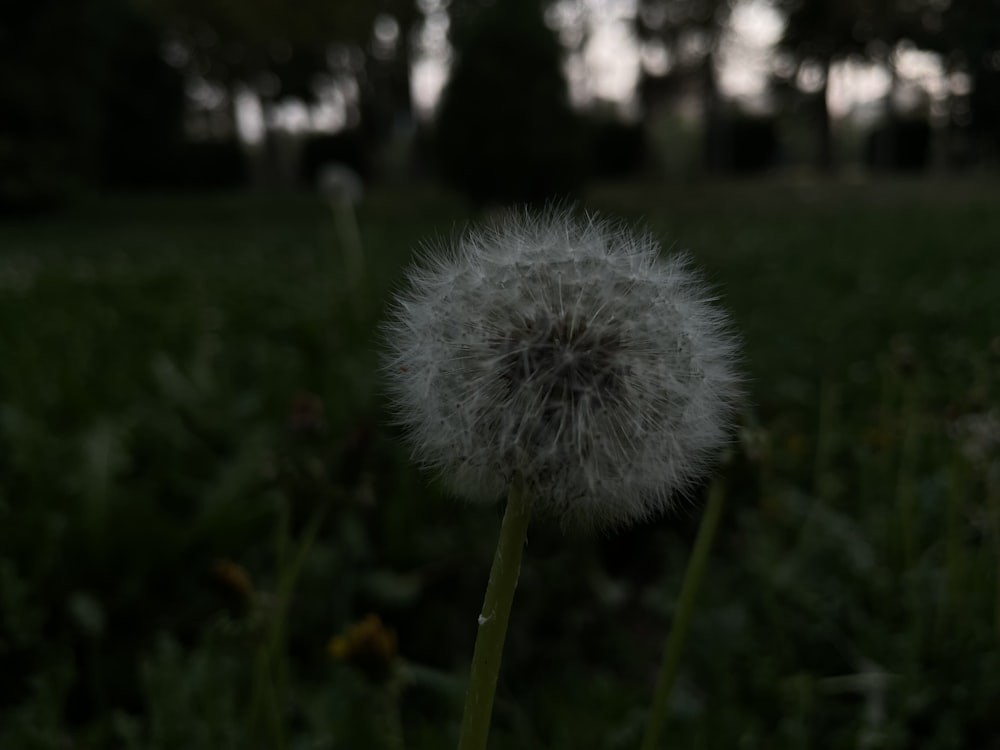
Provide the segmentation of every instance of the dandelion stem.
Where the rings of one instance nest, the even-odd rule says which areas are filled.
[[[709,554],[722,513],[724,502],[724,492],[722,483],[717,481],[710,487],[707,505],[683,581],[673,625],[670,631],[642,745],[642,750],[655,750],[667,713],[669,698],[677,675],[683,644],[694,608],[695,598],[703,577]]]
[[[900,427],[902,434],[896,480],[896,505],[899,523],[901,569],[905,571],[911,568],[915,557],[917,511],[915,493],[914,478],[917,461],[917,451],[919,436],[919,429],[915,396],[912,389],[906,389],[900,417]]]
[[[524,488],[520,480],[515,480],[510,490],[482,609],[472,662],[459,742],[459,750],[482,750],[486,748],[498,675],[510,612],[518,580],[523,548],[530,518],[533,498]]]
[[[353,205],[348,201],[340,199],[332,201],[331,205],[333,212],[342,256],[344,273],[350,288],[353,292],[362,280],[365,270],[364,255],[360,232]]]

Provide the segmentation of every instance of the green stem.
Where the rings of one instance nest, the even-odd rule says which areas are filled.
[[[274,526],[274,540],[275,566],[278,573],[279,591],[272,611],[267,612],[268,617],[262,639],[256,650],[255,676],[252,703],[252,714],[255,724],[253,733],[268,737],[269,745],[276,748],[284,748],[283,713],[281,693],[276,683],[275,647],[280,638],[281,620],[284,616],[280,590],[281,572],[286,566],[286,560],[291,543],[291,512],[286,497],[276,497],[277,515]]]
[[[939,614],[939,632],[943,637],[955,623],[961,596],[967,589],[964,583],[967,560],[966,546],[964,542],[964,503],[967,492],[963,468],[957,460],[953,460],[949,468],[947,529],[946,542],[946,561],[947,580],[946,597]]]
[[[360,233],[353,206],[346,200],[341,199],[331,202],[334,215],[348,283],[352,287],[359,283],[364,274],[364,256]]]
[[[1000,482],[987,475],[986,482],[986,499],[987,511],[992,519],[994,538],[995,552],[1000,553]],[[995,625],[998,638],[1000,638],[1000,554],[997,554],[996,598],[995,607]]]
[[[677,675],[682,648],[694,608],[695,598],[701,583],[715,534],[721,517],[724,504],[724,492],[721,482],[715,482],[710,489],[706,508],[683,581],[673,625],[669,634],[659,677],[642,745],[642,750],[655,750],[661,730],[666,720],[669,698]]]
[[[896,481],[896,506],[899,524],[901,567],[904,571],[912,567],[915,558],[917,509],[915,499],[914,476],[917,456],[918,430],[916,399],[912,389],[906,389],[900,417],[900,428],[902,433]]]
[[[481,613],[478,620],[479,628],[475,644],[458,748],[462,750],[482,750],[486,748],[497,681],[507,627],[520,569],[523,548],[525,543],[533,499],[524,489],[520,481],[516,480],[510,490]]]
[[[273,684],[273,694],[284,702],[289,680],[289,666],[287,650],[287,628],[292,601],[304,563],[313,546],[326,514],[325,506],[321,506],[313,515],[302,535],[297,541],[292,540],[290,529],[286,533],[288,548],[282,553],[279,571],[272,631],[267,646],[268,660],[272,666]],[[295,547],[291,548],[291,541],[295,541]]]
[[[396,672],[390,680],[383,691],[383,699],[385,703],[385,712],[384,733],[385,747],[389,750],[404,750],[405,746],[401,713],[400,708],[400,697],[402,690],[402,681],[397,669]]]
[[[838,394],[835,386],[831,384],[829,380],[825,379],[821,382],[819,396],[820,404],[818,420],[816,452],[813,471],[814,475],[813,485],[815,498],[822,498],[827,495],[828,489],[826,480],[835,446],[833,445],[836,434],[834,424],[837,410]]]
[[[299,540],[293,538],[291,511],[287,498],[280,498],[278,517],[275,530],[275,550],[277,574],[276,590],[264,640],[258,648],[256,666],[256,683],[253,703],[255,716],[266,715],[272,746],[279,749],[286,747],[284,732],[284,709],[289,679],[289,669],[287,649],[287,629],[289,610],[302,568],[325,518],[325,507],[315,512]]]

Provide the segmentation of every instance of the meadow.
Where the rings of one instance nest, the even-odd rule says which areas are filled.
[[[428,190],[373,192],[357,210],[365,274],[350,286],[332,212],[317,195],[215,195],[93,198],[57,217],[0,224],[0,748],[377,748],[418,750],[454,746],[480,604],[499,525],[500,509],[457,502],[433,478],[416,470],[389,419],[378,377],[378,320],[420,241],[452,237],[475,214],[453,197]],[[737,433],[718,470],[727,501],[674,690],[665,747],[713,750],[790,748],[936,750],[1000,747],[1000,185],[988,182],[840,184],[750,182],[686,187],[611,186],[592,189],[580,205],[648,226],[670,251],[690,250],[742,332],[749,393]],[[541,524],[531,529],[508,638],[490,746],[497,749],[637,748],[700,512],[697,497],[656,523],[593,539]]]

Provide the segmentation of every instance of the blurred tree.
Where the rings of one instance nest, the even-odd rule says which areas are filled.
[[[587,114],[587,125],[590,160],[588,166],[588,172],[597,179],[621,179],[633,178],[641,174],[647,163],[648,147],[644,125],[641,121],[623,121],[616,113],[599,110]]]
[[[792,55],[797,64],[796,76],[806,87],[807,100],[817,135],[816,165],[821,171],[832,172],[836,167],[830,115],[828,107],[828,88],[831,68],[835,63],[853,54],[867,55],[873,52],[872,43],[881,41],[883,49],[890,51],[898,37],[894,32],[894,0],[847,0],[782,0],[779,5],[786,14],[786,26],[781,47]],[[887,52],[881,61],[892,65]]]
[[[926,33],[919,43],[944,54],[949,70],[962,70],[970,76],[971,88],[967,102],[957,101],[958,107],[951,112],[952,124],[969,129],[980,150],[994,159],[1000,158],[1000,0],[952,0],[945,9],[930,16],[925,24]]]
[[[378,142],[401,111],[409,114],[409,36],[419,16],[413,0],[379,0],[367,3],[321,0],[305,0],[291,4],[270,0],[246,0],[237,4],[223,0],[132,0],[153,12],[172,38],[176,60],[190,80],[207,82],[221,92],[229,106],[229,124],[223,130],[234,131],[237,96],[242,90],[258,98],[265,113],[282,98],[294,97],[306,103],[316,101],[323,87],[333,87],[353,98],[350,125],[362,124],[370,138]],[[283,175],[293,180],[298,171],[295,164],[280,164],[288,157],[283,136],[265,122],[259,152],[264,161],[261,181],[272,184]],[[378,45],[372,34],[378,18],[395,26],[398,43],[394,49]]]
[[[866,165],[872,170],[889,169],[900,171],[917,171],[925,169],[929,162],[931,138],[932,134],[929,120],[925,117],[912,117],[898,118],[873,129],[866,138],[864,156]],[[888,139],[888,147],[882,143]]]
[[[640,0],[636,22],[637,35],[642,43],[660,46],[673,63],[667,75],[654,77],[644,72],[640,87],[646,111],[656,105],[656,99],[673,95],[694,87],[701,99],[702,121],[703,164],[708,171],[716,171],[729,165],[728,150],[724,124],[724,110],[716,74],[716,52],[732,4],[726,0]]]
[[[562,69],[562,48],[553,31],[544,24],[541,0],[506,0],[486,7],[470,1],[452,5],[455,61],[436,116],[434,143],[439,164],[445,178],[477,202],[537,202],[555,194],[574,192],[583,179],[586,159],[581,122],[569,105],[567,88]]]
[[[796,62],[796,77],[808,76],[811,69],[821,78],[807,100],[817,135],[816,165],[821,171],[829,172],[834,170],[834,152],[830,116],[828,108],[828,84],[832,65],[839,59],[861,49],[863,44],[855,35],[858,2],[839,2],[835,0],[787,0],[781,4],[786,15],[786,26],[780,47],[792,54]]]
[[[78,0],[40,0],[29,3],[5,3],[0,11],[0,212],[13,213],[43,208],[59,202],[82,184],[91,166],[90,155],[98,137],[100,122],[98,104],[105,39],[99,23],[102,6]]]
[[[0,11],[0,211],[9,213],[43,209],[63,202],[75,192],[102,181],[135,184],[168,170],[179,137],[183,92],[180,79],[160,57],[161,36],[156,28],[124,0],[43,0],[31,3],[6,3]]]
[[[122,3],[120,13],[108,19],[111,38],[100,103],[102,122],[98,144],[101,184],[114,188],[157,187],[173,184],[179,179],[178,166],[183,141],[184,83],[179,71],[165,62],[161,50],[163,39],[160,31],[149,18]]]
[[[886,99],[886,121],[866,158],[874,164],[891,167],[896,161],[896,135],[910,128],[909,118],[902,125],[894,103],[898,80],[895,53],[900,42],[911,41],[919,47],[965,57],[960,51],[976,44],[971,38],[982,38],[982,32],[993,24],[995,40],[998,25],[996,13],[977,0],[875,0],[851,0],[845,3],[834,0],[782,0],[780,6],[786,14],[787,22],[782,47],[794,56],[801,72],[810,67],[821,72],[819,89],[809,96],[814,106],[818,139],[817,160],[819,168],[830,172],[835,166],[829,111],[827,107],[829,73],[833,64],[855,54],[882,65],[890,74],[891,82]],[[976,29],[971,35],[961,31],[962,26],[969,30],[970,9]],[[990,0],[996,10],[997,2]]]
[[[410,70],[415,54],[413,44],[416,28],[423,17],[413,0],[395,0],[386,10],[375,17],[366,73],[362,93],[363,112],[362,119],[370,136],[380,141],[390,138],[397,122],[412,119],[412,105],[410,87]]]

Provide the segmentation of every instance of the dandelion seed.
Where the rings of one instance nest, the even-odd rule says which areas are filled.
[[[604,528],[627,525],[664,512],[688,490],[727,439],[741,380],[733,363],[737,345],[726,318],[684,255],[660,261],[660,247],[652,236],[591,216],[578,220],[566,211],[512,212],[490,225],[469,231],[452,246],[431,248],[409,272],[407,288],[399,295],[384,331],[387,345],[384,369],[398,420],[405,427],[417,461],[442,473],[457,493],[474,500],[495,501],[519,476],[540,514],[557,517],[566,525]]]

